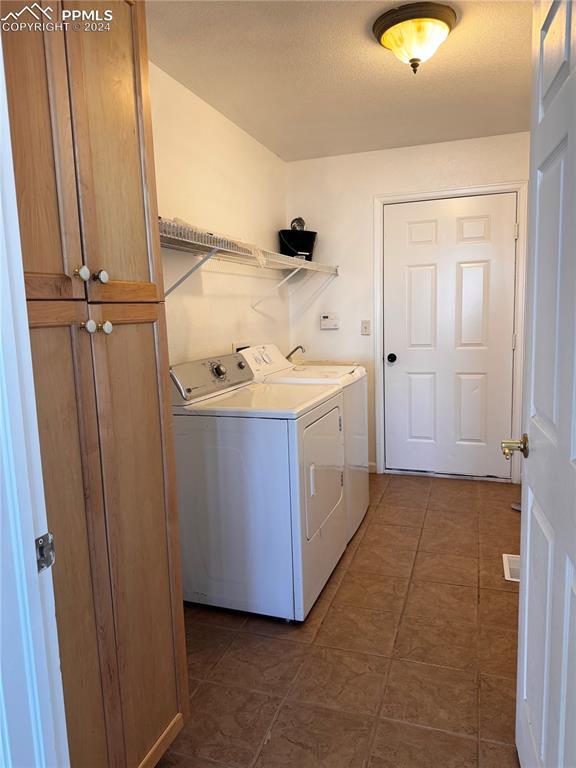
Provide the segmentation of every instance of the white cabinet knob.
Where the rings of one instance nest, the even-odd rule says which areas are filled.
[[[100,282],[100,283],[104,284],[108,283],[109,279],[109,275],[107,271],[103,269],[99,270],[93,274],[93,279]]]
[[[89,269],[87,265],[83,265],[75,268],[73,272],[73,275],[78,278],[85,282],[87,282],[90,278],[91,274]]]
[[[101,323],[99,323],[97,329],[107,335],[111,334],[113,331],[114,327],[111,321],[106,320]]]
[[[97,325],[95,321],[96,320],[90,319],[85,322],[81,324],[81,328],[91,334],[95,333],[97,329]]]

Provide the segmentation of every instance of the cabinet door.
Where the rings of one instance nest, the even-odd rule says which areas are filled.
[[[65,299],[86,297],[83,281],[73,276],[74,269],[82,264],[72,138],[63,32],[5,31],[2,38],[14,167],[27,299]],[[2,15],[17,14],[24,8],[24,2],[2,2]],[[27,20],[34,21],[26,10]]]
[[[149,103],[145,20],[143,3],[122,2],[90,2],[90,9],[104,17],[105,11],[113,13],[109,31],[92,32],[68,30],[66,34],[67,54],[75,142],[84,257],[92,273],[98,275],[102,269],[109,274],[109,283],[92,280],[88,283],[89,299],[96,301],[158,301],[163,295],[159,250],[155,185]],[[86,11],[86,3],[64,0],[64,9]]]
[[[171,419],[168,398],[168,368],[163,304],[91,305],[89,314],[100,324],[108,321],[107,333],[98,332],[92,338],[106,514],[123,718],[128,766],[153,765],[181,728],[187,705],[187,680],[171,428]]]
[[[55,538],[56,559],[52,568],[70,758],[73,768],[124,766],[123,744],[113,627],[113,620],[94,395],[93,373],[89,335],[79,327],[88,314],[86,302],[28,302],[32,355],[48,525]]]

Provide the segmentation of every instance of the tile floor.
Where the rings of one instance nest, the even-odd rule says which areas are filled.
[[[455,480],[371,475],[371,504],[367,516],[305,623],[298,624],[197,606],[185,607],[189,669],[191,718],[159,766],[176,768],[517,768],[514,740],[515,667],[518,589],[502,578],[501,552],[519,553],[519,514],[510,510],[510,503],[519,501],[519,486]]]

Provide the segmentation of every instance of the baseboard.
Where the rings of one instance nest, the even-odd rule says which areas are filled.
[[[154,768],[182,729],[184,724],[184,720],[182,714],[178,713],[165,730],[139,765],[139,768]]]

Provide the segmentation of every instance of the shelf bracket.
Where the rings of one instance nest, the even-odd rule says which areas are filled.
[[[214,248],[203,255],[201,259],[192,266],[187,272],[168,288],[165,291],[165,298],[169,295],[214,256],[216,255],[219,250],[218,248]]]
[[[253,310],[260,304],[272,295],[281,287],[285,284],[294,276],[302,270],[302,267],[298,267],[291,271],[288,275],[251,305]]]

